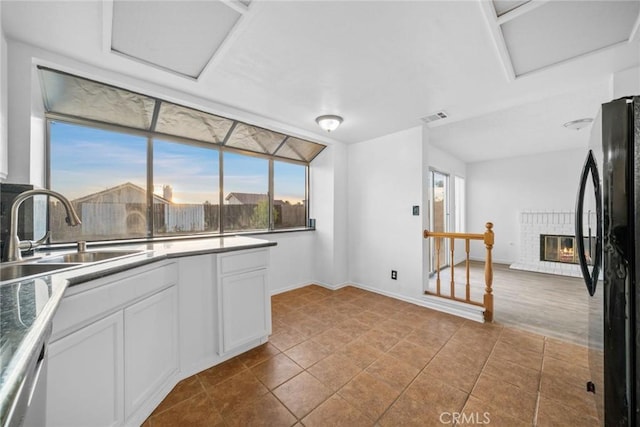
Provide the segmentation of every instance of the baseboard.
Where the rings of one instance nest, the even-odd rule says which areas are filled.
[[[508,266],[514,262],[513,260],[493,259],[492,262],[494,264],[503,264]],[[478,258],[479,257],[469,257],[470,261],[475,261],[483,263],[485,262],[486,258],[482,257]]]
[[[350,282],[344,282],[339,284],[333,285],[317,281],[312,282],[307,282],[295,285],[292,285],[285,288],[281,288],[274,290],[270,291],[270,295],[272,296],[291,291],[308,286],[315,285],[320,286],[333,291],[337,290],[346,286],[350,286]]]
[[[317,281],[312,283],[307,283],[279,289],[271,292],[271,296],[312,285],[318,285],[330,290],[334,291],[347,286],[353,286],[368,291],[406,302],[423,307],[432,309],[474,321],[484,323],[484,308],[477,306],[428,295],[425,295],[418,298],[410,297],[403,295],[378,289],[356,282],[344,282],[340,284],[332,285]]]
[[[481,323],[484,323],[484,314],[485,310],[484,307],[464,303],[426,294],[423,298],[423,306],[429,308],[464,318]]]
[[[162,383],[151,397],[150,397],[140,406],[131,413],[125,420],[123,425],[128,426],[138,426],[143,424],[146,419],[150,416],[157,407],[169,394],[181,378],[178,369]]]
[[[481,323],[484,323],[484,308],[477,306],[463,303],[433,296],[425,295],[418,298],[411,297],[382,290],[358,283],[352,281],[351,285],[362,289],[413,304],[461,317]]]
[[[287,292],[307,286],[308,286],[313,283],[306,282],[292,285],[282,288],[275,289],[270,291],[270,295],[272,296],[283,293]]]
[[[339,284],[333,285],[328,284],[321,282],[315,282],[311,284],[313,284],[324,287],[325,288],[330,290],[334,290],[334,291],[350,285],[350,282],[344,282]]]

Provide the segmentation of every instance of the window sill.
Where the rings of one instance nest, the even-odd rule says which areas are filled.
[[[305,227],[291,228],[275,230],[265,230],[259,231],[253,230],[244,232],[242,231],[219,234],[215,233],[188,235],[164,236],[158,236],[151,238],[143,238],[99,241],[88,241],[88,245],[92,248],[118,245],[137,244],[172,241],[178,241],[229,237],[236,236],[263,236],[271,234],[280,234],[315,231],[315,228]],[[74,242],[44,245],[37,249],[38,252],[55,249],[57,250],[70,249],[75,249],[77,245]]]

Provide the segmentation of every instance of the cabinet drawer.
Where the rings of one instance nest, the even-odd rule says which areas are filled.
[[[52,342],[57,339],[92,321],[96,320],[141,298],[177,282],[177,269],[174,263],[166,266],[161,266],[151,269],[145,268],[141,271],[136,269],[130,271],[126,277],[119,275],[114,277],[113,281],[107,281],[84,292],[80,292],[63,298],[53,321]],[[96,282],[104,280],[99,278]]]
[[[219,271],[221,275],[233,274],[266,268],[268,264],[268,252],[265,248],[260,250],[242,251],[220,255],[219,258]]]

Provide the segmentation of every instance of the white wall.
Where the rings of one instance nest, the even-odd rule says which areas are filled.
[[[640,67],[636,67],[614,73],[613,78],[613,99],[617,99],[624,96],[640,96]]]
[[[2,28],[2,2],[0,2],[0,182],[3,182],[7,176],[8,166],[7,125],[8,97],[7,92],[8,88],[7,83],[8,74],[7,63],[7,45]]]
[[[428,159],[429,166],[441,172],[448,173],[453,179],[453,176],[466,177],[466,163],[460,160],[435,146],[430,145]]]
[[[512,263],[518,259],[519,235],[518,213],[523,210],[548,211],[574,211],[580,173],[587,153],[585,137],[585,149],[569,150],[514,158],[494,160],[467,164],[467,218],[468,232],[477,233],[484,232],[486,222],[494,222],[495,242],[493,253],[494,263]],[[480,259],[484,257],[483,247],[475,247],[472,251],[472,257]]]
[[[259,235],[254,237],[277,242],[277,246],[270,248],[270,259],[269,282],[271,294],[279,293],[314,282],[314,266],[316,237],[314,232],[292,232],[288,233],[277,233],[266,235]]]
[[[38,78],[34,65],[35,58],[33,48],[16,42],[8,41],[7,45],[8,49],[8,151],[9,173],[6,181],[13,183],[26,183],[44,187],[45,173],[45,123]],[[35,103],[36,96],[40,96],[39,105]]]
[[[346,173],[348,152],[345,146],[339,143],[326,148],[312,163],[310,171],[311,196],[310,205],[310,217],[316,219],[316,247],[314,269],[316,282],[334,287],[343,284],[348,281],[347,232],[347,184],[348,180]]]
[[[348,151],[348,244],[349,276],[352,282],[383,292],[413,298],[419,297],[423,291],[423,215],[412,216],[412,205],[423,205],[423,140],[422,127],[417,127],[349,146]],[[398,270],[398,279],[392,281],[390,277],[391,270]]]

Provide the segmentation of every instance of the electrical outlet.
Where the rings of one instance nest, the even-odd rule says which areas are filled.
[[[391,279],[396,280],[397,280],[397,272],[396,270],[392,270],[391,273]]]

